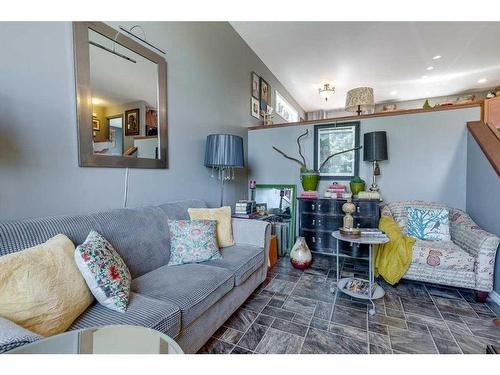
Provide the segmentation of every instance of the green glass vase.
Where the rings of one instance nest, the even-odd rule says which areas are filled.
[[[302,186],[304,191],[316,191],[317,189],[320,177],[319,172],[314,171],[311,171],[307,172],[301,172],[301,180]]]
[[[352,194],[354,195],[358,195],[358,193],[365,190],[365,183],[363,182],[350,182],[350,189]]]

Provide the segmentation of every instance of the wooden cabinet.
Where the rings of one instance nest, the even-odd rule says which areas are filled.
[[[344,199],[315,199],[299,198],[299,235],[304,237],[311,251],[332,254],[336,251],[336,241],[331,235],[332,232],[339,229],[343,224],[344,213],[341,206],[347,201]],[[356,206],[356,211],[353,216],[355,226],[365,228],[377,228],[380,216],[379,202],[376,200],[360,200],[356,199],[352,201]],[[352,251],[348,243],[341,243],[341,252],[348,253]]]
[[[496,97],[491,99],[486,99],[484,102],[484,122],[488,124],[492,124],[496,128],[500,129],[500,97]]]

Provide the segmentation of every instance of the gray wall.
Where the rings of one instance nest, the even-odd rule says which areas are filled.
[[[71,23],[0,23],[0,44],[2,51],[0,62],[0,220],[67,213],[81,213],[121,207],[124,188],[125,169],[78,168],[75,86],[73,65],[72,28]],[[219,185],[203,165],[204,141],[209,133],[226,132],[240,135],[247,139],[244,125],[259,123],[250,114],[250,74],[253,69],[300,108],[271,73],[228,23],[159,23],[141,23],[149,39],[167,50],[167,77],[170,169],[166,170],[149,170],[131,169],[129,181],[129,206],[156,204],[167,201],[195,197],[207,200],[210,205],[216,205],[219,197]],[[246,197],[247,172],[243,170],[238,173],[236,181],[227,185],[227,203]]]
[[[467,192],[466,205],[467,211],[476,223],[482,228],[490,232],[500,236],[500,179],[480,148],[469,132],[467,140],[467,153],[468,157],[467,164]],[[500,294],[500,256],[497,255],[495,267],[495,277],[494,290]]]
[[[386,201],[395,201],[411,199],[441,202],[457,208],[465,209],[466,201],[466,161],[467,157],[466,132],[466,122],[480,119],[480,108],[468,108],[455,110],[365,119],[361,121],[361,144],[365,132],[383,130],[387,131],[389,160],[380,163],[381,175],[378,181],[383,196]],[[303,142],[308,165],[312,168],[313,156],[313,140],[314,126],[305,126],[277,128],[250,131],[248,136],[249,152],[249,177],[260,183],[274,183],[297,184],[301,192],[299,166],[295,163],[285,159],[272,149],[273,144],[288,154],[297,155],[296,137],[306,129],[309,129],[309,137]],[[371,181],[371,163],[363,162],[361,151],[360,175],[369,185]],[[319,190],[322,195],[330,181],[321,181]]]

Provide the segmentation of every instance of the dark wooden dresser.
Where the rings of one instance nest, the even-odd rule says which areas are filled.
[[[342,227],[344,214],[342,210],[342,205],[348,200],[342,199],[321,198],[317,199],[303,198],[298,198],[299,204],[299,235],[304,237],[311,251],[333,255],[336,250],[336,240],[330,235],[335,231]],[[365,200],[353,199],[353,202],[356,206],[356,211],[353,215],[355,227],[368,228],[377,228],[380,217],[379,200]],[[350,252],[353,250],[347,242],[340,242],[343,248],[339,249],[340,253]]]

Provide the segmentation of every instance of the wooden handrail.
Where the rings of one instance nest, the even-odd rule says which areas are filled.
[[[468,122],[467,126],[470,132],[489,161],[499,177],[500,177],[500,139],[494,131],[490,126],[481,121],[475,121],[473,122]]]
[[[495,136],[500,140],[500,128],[495,127],[492,123],[487,123],[488,126]]]

